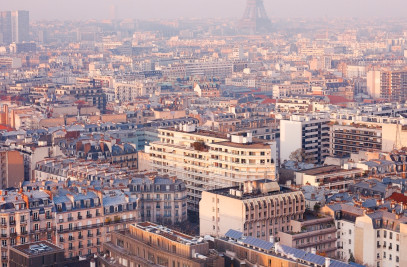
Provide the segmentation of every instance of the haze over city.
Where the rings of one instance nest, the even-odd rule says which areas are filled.
[[[399,0],[340,0],[336,1],[308,0],[143,0],[0,0],[0,267],[7,267],[300,267],[407,267],[407,35],[406,2]]]
[[[161,18],[166,19],[199,17],[204,18],[235,18],[240,16],[244,9],[245,4],[245,0],[124,0],[110,1],[102,0],[73,0],[69,1],[61,0],[38,0],[34,1],[22,0],[1,0],[0,5],[3,10],[12,10],[23,9],[31,11],[32,18],[35,20],[42,19],[60,19],[58,20],[71,19],[79,20],[88,19],[104,19],[109,18],[109,10],[112,5],[117,6],[118,14],[118,18],[155,19]],[[271,18],[284,18],[307,17],[313,18],[350,17],[368,18],[375,17],[404,17],[407,6],[406,2],[402,0],[390,0],[386,1],[378,0],[343,0],[339,1],[311,0],[306,1],[300,0],[266,0],[264,3],[266,10]]]

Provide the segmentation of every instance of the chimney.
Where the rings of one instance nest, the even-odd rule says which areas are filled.
[[[327,257],[325,259],[325,267],[330,267],[331,261],[331,259]]]

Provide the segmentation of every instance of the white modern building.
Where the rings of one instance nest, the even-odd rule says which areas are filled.
[[[305,157],[304,161],[312,163],[322,163],[327,155],[329,155],[330,136],[330,127],[328,124],[330,121],[329,114],[325,113],[314,113],[316,114],[298,115],[291,115],[290,120],[280,120],[280,161],[290,160],[290,156],[292,152],[302,149],[302,151]]]
[[[209,131],[197,130],[195,125],[183,125],[177,129],[173,128],[159,129],[159,141],[150,143],[149,151],[153,170],[163,175],[175,176],[185,182],[188,190],[189,204],[188,209],[196,212],[200,209],[198,204],[201,198],[202,192],[213,189],[240,185],[247,181],[262,179],[267,179],[274,180],[276,172],[275,166],[276,158],[276,142],[257,139],[252,138],[251,133],[246,133],[238,135],[229,135]]]

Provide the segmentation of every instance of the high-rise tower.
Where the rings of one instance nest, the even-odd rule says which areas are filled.
[[[239,27],[242,32],[253,34],[255,33],[266,32],[271,29],[271,23],[267,15],[266,11],[264,7],[263,0],[247,0],[246,8],[242,19],[240,20]]]
[[[29,28],[29,12],[27,11],[14,11],[11,13],[12,19],[12,41],[18,43],[26,42],[30,41],[29,33],[30,29]]]
[[[12,42],[12,36],[11,17],[11,12],[9,11],[2,11],[4,12],[0,12],[0,43],[8,45],[9,44]]]

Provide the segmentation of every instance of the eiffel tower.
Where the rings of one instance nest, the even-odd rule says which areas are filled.
[[[266,11],[264,7],[263,0],[247,0],[246,8],[242,19],[240,20],[239,25],[240,30],[244,33],[254,34],[257,33],[262,33],[267,32],[271,30],[271,23],[267,15]]]

